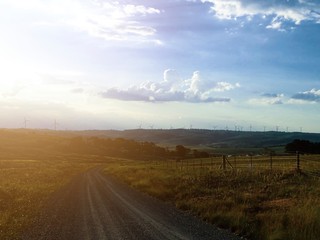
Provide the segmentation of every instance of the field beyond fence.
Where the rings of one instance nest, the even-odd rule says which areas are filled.
[[[289,239],[304,240],[318,240],[320,235],[320,155],[293,154],[295,155],[269,156],[252,156],[248,155],[240,156],[214,156],[210,158],[194,159],[148,160],[141,161],[135,160],[116,160],[109,162],[105,170],[109,174],[113,175],[135,188],[157,198],[174,204],[178,208],[196,215],[206,221],[223,228],[227,229],[248,239],[271,240],[285,240]]]
[[[242,170],[241,171],[267,170],[274,171],[285,170],[301,172],[315,176],[320,176],[320,155],[310,155],[298,153],[287,155],[229,155],[213,156],[209,158],[189,159],[177,159],[146,161],[146,164],[152,165],[164,168],[191,171],[195,170],[198,172],[211,170],[234,171]]]

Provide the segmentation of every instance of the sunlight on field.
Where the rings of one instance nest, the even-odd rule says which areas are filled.
[[[31,223],[41,207],[50,194],[60,188],[70,180],[77,173],[84,171],[90,167],[94,166],[94,163],[90,163],[91,159],[84,156],[78,156],[77,161],[67,156],[61,155],[51,156],[49,160],[45,159],[41,160],[25,159],[1,159],[0,164],[0,239],[6,239],[10,240],[18,238],[19,233]]]
[[[278,156],[268,155],[221,155],[215,154],[207,158],[196,158],[189,154],[187,159],[183,159],[176,150],[170,151],[149,142],[138,142],[126,139],[111,139],[78,135],[69,132],[21,130],[0,130],[0,239],[16,240],[21,232],[32,224],[40,210],[50,195],[69,182],[73,176],[97,165],[106,166],[105,171],[136,188],[160,199],[174,203],[177,207],[192,213],[209,222],[251,239],[272,240],[279,239],[318,239],[320,226],[320,155],[283,155]],[[297,171],[298,165],[301,171]]]
[[[172,202],[179,208],[190,212],[213,224],[229,229],[236,233],[251,239],[271,240],[300,239],[317,240],[320,233],[320,201],[319,197],[320,185],[320,178],[313,175],[296,173],[295,162],[292,158],[285,157],[273,157],[275,164],[271,172],[269,163],[262,167],[258,167],[259,160],[255,159],[252,169],[247,158],[243,157],[239,159],[237,170],[229,168],[224,172],[221,168],[221,157],[214,161],[207,159],[201,159],[177,161],[146,161],[116,160],[110,163],[104,172],[113,174],[123,181],[140,190],[165,201]],[[319,159],[319,156],[313,156],[314,159]]]

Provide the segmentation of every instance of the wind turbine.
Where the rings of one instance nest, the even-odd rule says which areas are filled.
[[[24,126],[25,130],[27,127],[27,123],[31,121],[25,118],[24,119]]]
[[[58,124],[59,125],[57,121],[56,120],[55,118],[53,125],[54,125],[54,129],[56,132],[57,129]]]

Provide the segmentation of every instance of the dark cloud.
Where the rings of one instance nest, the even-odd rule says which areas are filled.
[[[150,99],[149,97],[142,94],[140,94],[137,92],[131,92],[128,90],[122,90],[114,88],[112,88],[100,93],[100,95],[104,98],[108,98],[121,100],[126,101],[150,101]]]
[[[265,93],[261,95],[262,97],[267,98],[279,98],[283,97],[283,94],[271,93]]]
[[[312,89],[312,90],[304,92],[302,92],[295,94],[291,97],[293,99],[306,101],[315,102],[320,102],[320,90]]]

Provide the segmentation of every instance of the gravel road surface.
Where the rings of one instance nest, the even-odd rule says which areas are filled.
[[[216,228],[197,219],[187,214],[177,210],[173,206],[164,203],[139,192],[115,180],[110,176],[106,176],[100,172],[99,168],[89,170],[89,171],[78,176],[69,184],[54,195],[43,210],[42,213],[30,229],[20,238],[24,240],[34,239],[39,240],[43,239],[52,240],[114,240],[173,240],[177,239],[218,240],[232,240],[240,238],[226,231]]]

